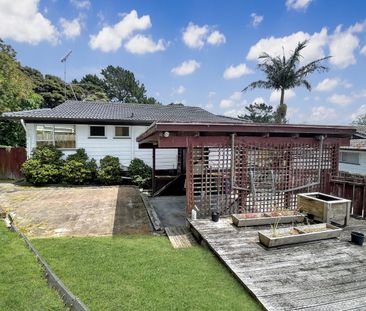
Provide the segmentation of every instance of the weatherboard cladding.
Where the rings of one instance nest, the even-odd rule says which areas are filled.
[[[67,120],[113,121],[128,121],[129,123],[140,122],[151,123],[155,121],[178,122],[216,122],[233,123],[235,122],[242,123],[241,121],[213,114],[205,110],[198,107],[194,107],[179,105],[155,105],[128,103],[112,102],[100,102],[66,101],[66,102],[52,109],[41,109],[26,111],[3,113],[3,117],[8,118],[15,118],[29,120]]]

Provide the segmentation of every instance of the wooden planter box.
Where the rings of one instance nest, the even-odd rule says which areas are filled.
[[[294,244],[326,239],[335,238],[339,237],[342,231],[342,229],[335,226],[328,224],[325,223],[321,224],[311,225],[305,226],[301,226],[286,228],[276,229],[277,236],[273,236],[272,230],[260,231],[258,233],[260,242],[264,245],[269,248],[274,247]],[[298,234],[291,234],[292,231]]]
[[[345,199],[329,195],[318,192],[312,193],[305,193],[297,195],[297,207],[300,212],[305,212],[309,215],[313,215],[314,219],[319,221],[328,223],[333,222],[342,225],[347,226],[349,222],[351,202],[350,200]]]
[[[268,225],[277,223],[284,223],[303,222],[304,218],[304,216],[298,213],[293,215],[285,216],[270,216],[270,214],[262,213],[250,213],[251,215],[255,215],[258,217],[246,218],[245,217],[246,214],[233,214],[232,216],[232,220],[233,224],[239,227],[250,226]]]

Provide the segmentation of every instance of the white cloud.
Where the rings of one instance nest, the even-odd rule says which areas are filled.
[[[308,62],[325,56],[325,49],[329,47],[329,54],[332,56],[329,61],[332,64],[340,68],[344,68],[356,63],[355,51],[359,48],[359,39],[356,34],[365,31],[366,27],[366,21],[352,25],[343,31],[341,25],[337,26],[333,33],[328,33],[327,29],[323,27],[320,32],[311,34],[301,31],[282,37],[273,37],[263,38],[250,48],[246,58],[249,60],[256,60],[264,51],[273,56],[283,55],[282,47],[285,47],[285,55],[288,56],[294,50],[298,43],[305,40],[309,40],[308,46],[303,50],[302,55],[303,56],[302,63]],[[361,53],[366,53],[366,48],[361,50]]]
[[[166,49],[166,45],[163,39],[158,40],[158,42],[154,42],[151,37],[146,36],[138,34],[129,40],[125,45],[126,50],[131,53],[133,54],[137,54],[154,53],[159,51],[163,51]]]
[[[220,101],[220,107],[224,109],[230,108],[234,106],[234,101],[229,99],[224,99]]]
[[[313,121],[322,121],[335,119],[337,116],[335,109],[331,108],[327,108],[323,106],[319,106],[317,107],[313,107],[311,111],[310,119]]]
[[[226,42],[226,38],[223,34],[216,30],[213,31],[211,27],[207,25],[199,26],[191,22],[189,22],[188,26],[183,30],[182,37],[183,42],[189,47],[196,49],[200,49],[207,43],[213,45],[218,45],[222,44]]]
[[[360,106],[355,113],[351,114],[351,120],[354,120],[358,118],[359,116],[364,115],[366,114],[366,104],[364,104]]]
[[[226,38],[223,34],[216,30],[209,35],[207,39],[207,43],[213,45],[217,45],[224,44],[226,42]]]
[[[310,4],[312,0],[286,0],[286,6],[288,10],[292,9],[297,11],[306,10],[309,5]]]
[[[215,96],[216,94],[216,92],[215,91],[211,91],[208,93],[208,97],[211,98]]]
[[[209,31],[209,29],[208,25],[205,25],[201,27],[190,22],[187,27],[183,32],[182,37],[183,41],[188,47],[193,48],[197,48],[199,49],[203,47],[205,43],[205,40]]]
[[[70,3],[74,6],[79,9],[89,9],[91,5],[91,2],[88,0],[70,0]]]
[[[59,35],[57,30],[50,20],[44,17],[40,12],[38,6],[40,0],[2,0],[0,3],[0,37],[3,39],[11,39],[15,41],[33,44],[37,44],[43,41],[47,41],[53,44],[57,44]]]
[[[353,102],[354,99],[353,96],[351,96],[343,94],[334,94],[326,99],[333,104],[342,105],[340,106],[345,106]]]
[[[321,92],[328,91],[332,90],[338,86],[340,82],[340,80],[339,78],[335,78],[331,79],[329,78],[327,78],[318,83],[318,84],[315,89],[316,90]]]
[[[180,65],[174,68],[170,71],[174,74],[179,75],[187,75],[191,74],[200,67],[200,63],[199,63],[195,60],[187,60],[189,61],[185,61]]]
[[[359,40],[357,36],[352,32],[356,29],[352,26],[345,31],[341,31],[341,26],[339,25],[336,29],[333,35],[331,36],[329,46],[330,53],[333,57],[330,60],[331,63],[341,68],[345,68],[351,65],[356,63],[356,58],[354,54],[355,49],[359,47]]]
[[[104,52],[113,52],[118,50],[122,46],[122,41],[129,38],[134,32],[148,29],[152,26],[149,15],[145,15],[139,18],[137,13],[134,9],[129,13],[124,15],[120,21],[116,24],[112,26],[106,26],[101,29],[98,34],[90,36],[89,46],[93,49],[98,49]]]
[[[257,13],[251,13],[252,22],[251,23],[254,28],[255,28],[263,21],[264,17],[256,14]]]
[[[366,55],[366,45],[364,46],[363,47],[360,52],[362,55]]]
[[[177,94],[183,94],[185,91],[186,90],[184,86],[182,85],[179,86],[179,87],[175,89],[174,87],[173,90],[172,95]]]
[[[226,68],[223,75],[224,79],[233,79],[241,77],[241,76],[253,73],[253,70],[252,70],[246,66],[247,65],[243,63],[236,66],[232,65],[230,67]]]
[[[62,32],[65,36],[66,38],[71,39],[75,38],[80,35],[81,31],[81,24],[79,19],[77,18],[76,18],[72,20],[68,20],[64,18],[60,18],[60,24],[62,28]]]
[[[285,49],[285,55],[288,56],[294,50],[298,43],[305,40],[309,40],[308,46],[303,50],[302,57],[303,55],[302,62],[314,61],[314,59],[321,58],[325,56],[324,51],[324,47],[326,46],[328,38],[327,29],[323,28],[319,33],[315,33],[311,35],[302,31],[292,34],[288,36],[280,37],[272,37],[260,39],[256,44],[251,47],[246,57],[249,60],[256,60],[264,51],[273,56],[283,55],[283,46]]]
[[[270,102],[278,102],[280,101],[280,97],[281,95],[280,91],[272,91],[270,97]],[[285,91],[285,103],[290,99],[296,96],[296,93],[291,89]]]

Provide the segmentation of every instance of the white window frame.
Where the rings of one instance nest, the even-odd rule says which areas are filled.
[[[117,139],[130,139],[131,137],[131,126],[121,125],[115,125],[114,128],[114,137],[112,138]],[[119,127],[124,127],[129,129],[129,135],[127,136],[116,136],[116,128]]]
[[[43,141],[52,142],[52,145],[55,146],[55,125],[57,124],[50,124],[40,123],[36,123],[35,126],[34,130],[35,132],[35,144],[37,147],[37,143]],[[38,140],[37,137],[37,126],[45,126],[52,127],[52,141],[46,140]],[[76,150],[77,148],[76,129],[76,125],[74,124],[59,124],[57,123],[58,126],[73,126],[75,135],[75,147],[71,148],[56,148],[59,150]]]

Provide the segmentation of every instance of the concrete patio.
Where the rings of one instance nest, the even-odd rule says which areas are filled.
[[[86,236],[94,236],[143,233],[151,232],[151,225],[144,206],[138,188],[126,186],[94,187],[47,187],[43,188],[27,187],[20,187],[7,183],[0,183],[0,207],[15,214],[15,223],[19,229],[30,237]]]

